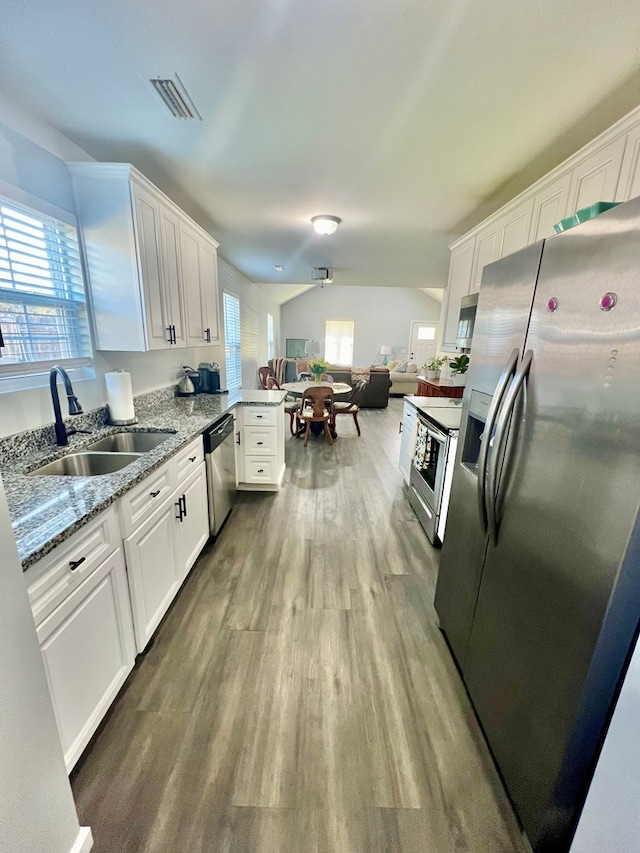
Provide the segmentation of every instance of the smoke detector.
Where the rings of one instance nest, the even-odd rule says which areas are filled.
[[[177,73],[171,78],[154,78],[149,81],[165,105],[174,117],[184,120],[191,120],[202,121],[202,118]]]
[[[314,267],[312,270],[311,276],[312,280],[317,281],[328,284],[333,282],[332,271],[330,268]]]

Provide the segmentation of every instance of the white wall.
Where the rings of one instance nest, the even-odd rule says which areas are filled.
[[[13,536],[3,486],[0,478],[0,655],[0,814],[0,849],[14,853],[69,853],[78,838],[80,830],[53,713],[42,660],[21,567]]]
[[[354,350],[353,362],[354,366],[366,366],[380,361],[379,351],[382,344],[393,347],[393,354],[387,359],[400,358],[407,359],[406,351],[409,341],[411,321],[440,321],[441,305],[418,289],[385,287],[342,287],[338,285],[325,285],[308,291],[283,305],[281,311],[281,355],[285,354],[284,350],[286,338],[307,338],[319,341],[324,356],[325,324],[327,320],[351,320],[355,322]]]
[[[267,364],[267,312],[274,317],[274,336],[278,343],[281,319],[281,311],[280,306],[270,301],[263,291],[254,285],[233,266],[221,259],[218,270],[220,299],[224,291],[237,297],[240,301],[241,351],[243,388],[258,388],[257,371],[258,367]]]
[[[26,113],[0,93],[0,191],[7,193],[7,187],[26,192],[75,216],[72,185],[64,160],[91,160],[89,156],[60,133]],[[196,367],[202,361],[224,362],[224,346],[217,346],[144,353],[121,353],[103,352],[95,354],[95,378],[74,382],[74,389],[84,409],[88,410],[102,405],[106,400],[104,373],[119,368],[131,372],[134,395],[173,384],[177,381],[182,363]],[[246,355],[246,373],[243,365],[243,378],[256,388],[256,370],[250,366],[267,362],[266,314],[271,312],[278,328],[280,308],[220,258],[221,277],[232,280],[235,294],[240,298],[243,321],[243,363]],[[48,387],[12,393],[3,393],[0,379],[0,437],[53,422],[53,413]],[[220,312],[221,331],[223,325]]]

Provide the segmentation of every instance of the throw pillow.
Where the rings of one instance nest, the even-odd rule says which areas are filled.
[[[412,362],[408,362],[406,365],[406,372],[409,373],[417,373],[418,369],[418,365],[417,364]]]
[[[406,373],[407,371],[407,362],[402,362],[399,366],[395,368],[395,372],[399,372]]]

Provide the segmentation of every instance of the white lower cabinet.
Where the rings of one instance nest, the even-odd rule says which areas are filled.
[[[236,467],[238,490],[277,490],[281,486],[285,471],[285,436],[284,405],[271,406],[239,406],[236,410]]]
[[[124,541],[137,650],[142,653],[208,538],[209,532],[205,464],[201,463],[168,499],[158,507],[152,507],[152,512]]]
[[[174,529],[177,509],[173,499],[155,511],[124,543],[137,648],[138,652],[143,651],[178,590],[180,579],[176,566],[173,550]]]
[[[126,574],[122,552],[119,547],[55,609],[36,627],[67,769],[71,770],[133,667],[135,658],[135,650]]]
[[[174,552],[177,570],[180,581],[184,579],[193,565],[209,537],[209,529],[206,470],[203,462],[181,489],[181,493],[183,511],[182,518],[174,528]]]
[[[417,416],[416,409],[409,403],[405,401],[403,409],[403,416],[401,424],[401,442],[399,462],[399,468],[403,475],[405,481],[409,486],[411,467],[415,451],[417,428]]]

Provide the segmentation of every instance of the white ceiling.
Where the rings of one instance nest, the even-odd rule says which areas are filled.
[[[214,233],[221,244],[220,253],[254,282],[309,285],[312,266],[331,266],[336,285],[375,285],[441,288],[446,282],[449,242],[640,101],[640,4],[635,0],[535,0],[315,0],[61,0],[24,3],[0,0],[0,82],[6,93],[52,124],[97,159],[130,161]],[[202,123],[180,122],[169,115],[146,80],[155,76],[170,76],[178,72],[204,119]],[[341,216],[344,222],[332,238],[314,235],[308,219],[319,212]]]

